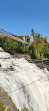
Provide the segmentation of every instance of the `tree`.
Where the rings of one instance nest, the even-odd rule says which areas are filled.
[[[31,34],[33,37],[34,38],[35,37],[35,33],[33,27],[31,30]]]
[[[40,38],[40,33],[36,33],[35,37],[36,39]]]
[[[31,57],[34,58],[35,57],[38,58],[43,58],[41,59],[45,58],[48,58],[49,56],[49,45],[45,38],[39,38],[37,39],[36,37],[35,39],[31,45],[30,48]],[[33,56],[34,54],[34,57]]]

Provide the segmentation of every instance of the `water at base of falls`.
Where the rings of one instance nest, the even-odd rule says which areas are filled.
[[[46,69],[40,69],[34,64],[30,63],[26,60],[23,58],[19,58],[21,59],[14,58],[8,53],[0,50],[0,65],[1,63],[0,70],[0,87],[2,87],[7,93],[8,91],[9,97],[10,95],[12,99],[17,107],[17,108],[22,109],[24,104],[25,105],[26,105],[27,108],[34,109],[36,111],[49,111],[49,71]]]

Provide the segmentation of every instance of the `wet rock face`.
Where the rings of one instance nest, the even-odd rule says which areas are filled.
[[[26,105],[26,107],[34,109],[36,111],[49,111],[49,78],[48,80],[49,76],[49,71],[46,69],[43,70],[38,68],[35,64],[30,63],[26,60],[23,58],[18,59],[16,58],[12,58],[14,57],[10,55],[10,54],[3,51],[2,53],[0,50],[0,65],[1,63],[0,72],[0,87],[2,87],[6,92],[7,90],[8,95],[10,96],[17,107],[17,108],[22,109],[24,104]]]
[[[7,92],[5,92],[0,86],[0,100],[5,104],[6,108],[11,108],[12,111],[17,111],[17,109],[11,98],[11,97],[8,96]]]
[[[0,46],[0,52],[4,52],[4,51]]]

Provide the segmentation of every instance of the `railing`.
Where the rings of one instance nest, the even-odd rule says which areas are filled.
[[[34,62],[38,63],[42,63],[43,62],[45,64],[49,64],[49,59],[32,59],[28,61],[34,63],[32,62],[36,63]]]
[[[24,44],[28,44],[29,43],[17,37],[12,34],[9,33],[9,32],[2,30],[0,30],[0,33],[4,35],[5,36],[9,37],[14,40],[15,40]]]
[[[30,60],[27,60],[31,63],[36,63],[37,66],[41,68],[47,67],[48,66],[49,68],[49,59],[34,59]]]

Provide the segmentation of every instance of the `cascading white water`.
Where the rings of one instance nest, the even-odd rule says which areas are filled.
[[[38,68],[35,64],[30,63],[26,60],[23,58],[17,59],[19,58],[13,58],[10,54],[3,51],[2,50],[1,48],[0,51],[0,65],[1,63],[0,70],[0,87],[2,87],[11,97],[17,107],[17,108],[22,109],[24,104],[25,104],[27,108],[32,108],[36,111],[49,111],[49,71],[46,69],[43,70]],[[23,87],[24,86],[26,87]]]

